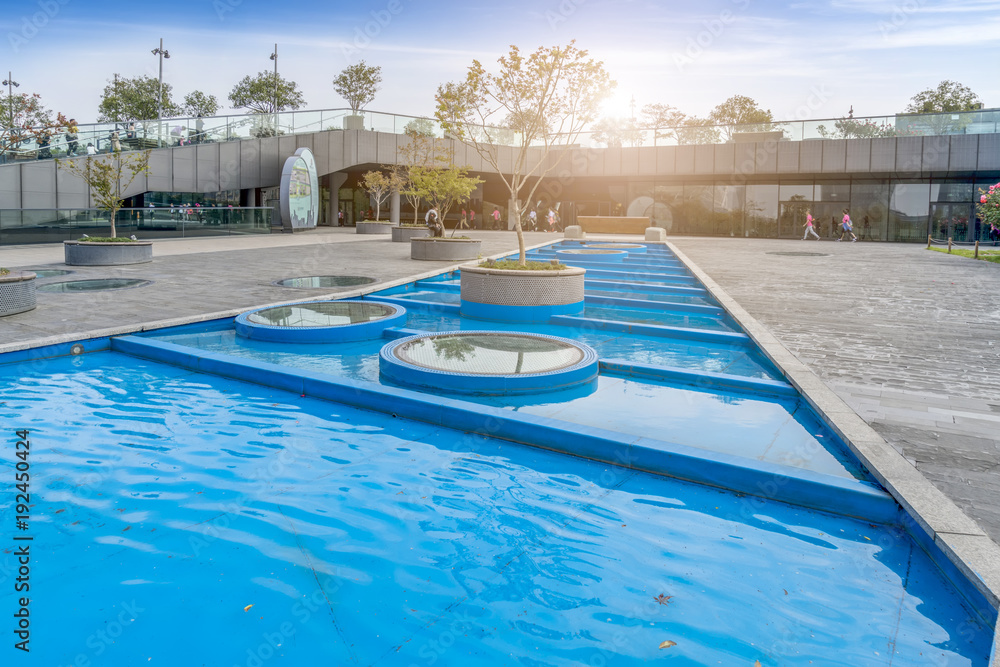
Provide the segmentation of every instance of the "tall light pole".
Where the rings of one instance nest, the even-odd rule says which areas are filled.
[[[151,54],[159,56],[159,79],[157,104],[158,108],[158,145],[162,144],[162,97],[163,75],[163,62],[164,58],[170,59],[170,53],[163,48],[163,38],[159,39],[159,47],[151,50]]]
[[[274,129],[276,137],[278,134],[278,50],[276,42],[274,48],[274,52],[270,55],[270,59],[274,61],[274,113],[275,125]]]
[[[10,121],[8,130],[11,141],[9,141],[9,149],[14,147],[15,130],[14,125],[14,102],[12,94],[12,87],[19,87],[19,83],[13,80],[11,72],[9,70],[7,79],[2,82],[8,87],[8,97],[10,116]],[[4,159],[6,159],[6,150],[4,154]]]

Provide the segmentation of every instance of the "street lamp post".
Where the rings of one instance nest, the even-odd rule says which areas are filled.
[[[159,56],[159,74],[158,97],[157,103],[158,109],[158,146],[162,144],[162,97],[163,75],[163,58],[169,59],[170,55],[168,51],[163,48],[163,38],[159,39],[159,47],[151,50],[151,54]]]
[[[14,115],[14,102],[12,92],[13,87],[19,87],[19,83],[13,80],[11,72],[9,70],[7,79],[2,82],[8,87],[8,97],[10,116],[10,120],[8,128],[9,138],[10,136],[9,147],[13,147],[15,135],[15,130],[14,126],[15,122]],[[6,150],[4,153],[4,162],[6,159]]]
[[[274,130],[275,136],[278,136],[278,52],[277,43],[274,46],[274,52],[270,55],[270,59],[274,61]]]

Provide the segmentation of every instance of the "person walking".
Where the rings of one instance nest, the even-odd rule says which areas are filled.
[[[119,132],[117,130],[112,132],[110,137],[111,145],[112,152],[117,153],[121,152],[121,144],[119,136]]]
[[[811,215],[811,212],[808,208],[806,212],[805,232],[802,240],[807,240],[808,235],[811,234],[817,239],[815,240],[820,240],[820,236],[816,232],[814,228],[814,219]]]
[[[343,210],[339,210],[338,213],[338,226],[340,227],[344,226],[344,214]]]
[[[470,207],[469,212],[469,218],[470,228],[477,229],[476,223],[475,212],[474,208]]]
[[[459,225],[459,229],[467,229],[469,228],[467,216],[467,211],[463,208],[461,211],[461,215]]]
[[[66,134],[67,148],[67,156],[76,156],[78,149],[78,136],[79,128],[75,119],[70,119]]]
[[[498,207],[495,206],[493,213],[492,212],[493,223],[491,228],[495,230],[500,230],[500,223],[501,215],[499,211]]]
[[[843,209],[844,215],[841,223],[842,233],[838,241],[843,241],[845,235],[849,234],[852,238],[851,242],[855,242],[858,240],[856,235],[853,232],[853,228],[849,213],[849,209]]]
[[[535,209],[533,209],[529,212],[528,219],[528,227],[529,231],[537,231],[537,213]]]

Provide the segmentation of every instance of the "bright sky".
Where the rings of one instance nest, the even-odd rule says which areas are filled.
[[[157,75],[157,58],[150,53],[162,37],[172,58],[164,61],[164,80],[173,85],[175,102],[195,88],[216,96],[228,112],[228,93],[242,76],[272,69],[270,56],[277,41],[279,73],[299,83],[309,109],[343,107],[330,82],[342,68],[359,60],[383,67],[383,86],[369,110],[432,116],[434,91],[441,82],[461,79],[474,57],[489,67],[513,43],[526,50],[575,41],[605,63],[619,90],[606,107],[610,115],[628,115],[634,97],[636,114],[645,103],[661,102],[700,116],[733,94],[749,95],[780,119],[840,117],[853,105],[856,117],[900,112],[914,94],[949,78],[971,87],[989,107],[1000,107],[1000,81],[994,65],[1000,61],[1000,0],[704,0],[696,2],[637,0],[470,0],[431,3],[425,0],[330,1],[188,0],[143,3],[132,0],[13,0],[6,4],[0,28],[0,70],[21,84],[19,91],[40,93],[44,104],[86,123],[95,121],[101,90],[115,72],[124,76]]]

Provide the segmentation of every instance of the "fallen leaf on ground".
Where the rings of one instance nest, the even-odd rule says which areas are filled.
[[[668,648],[672,647],[676,645],[676,642],[669,640],[667,640],[663,642],[659,645],[660,650],[661,649]]]
[[[250,610],[250,609],[255,605],[251,604],[244,607],[244,612],[246,612]]]

